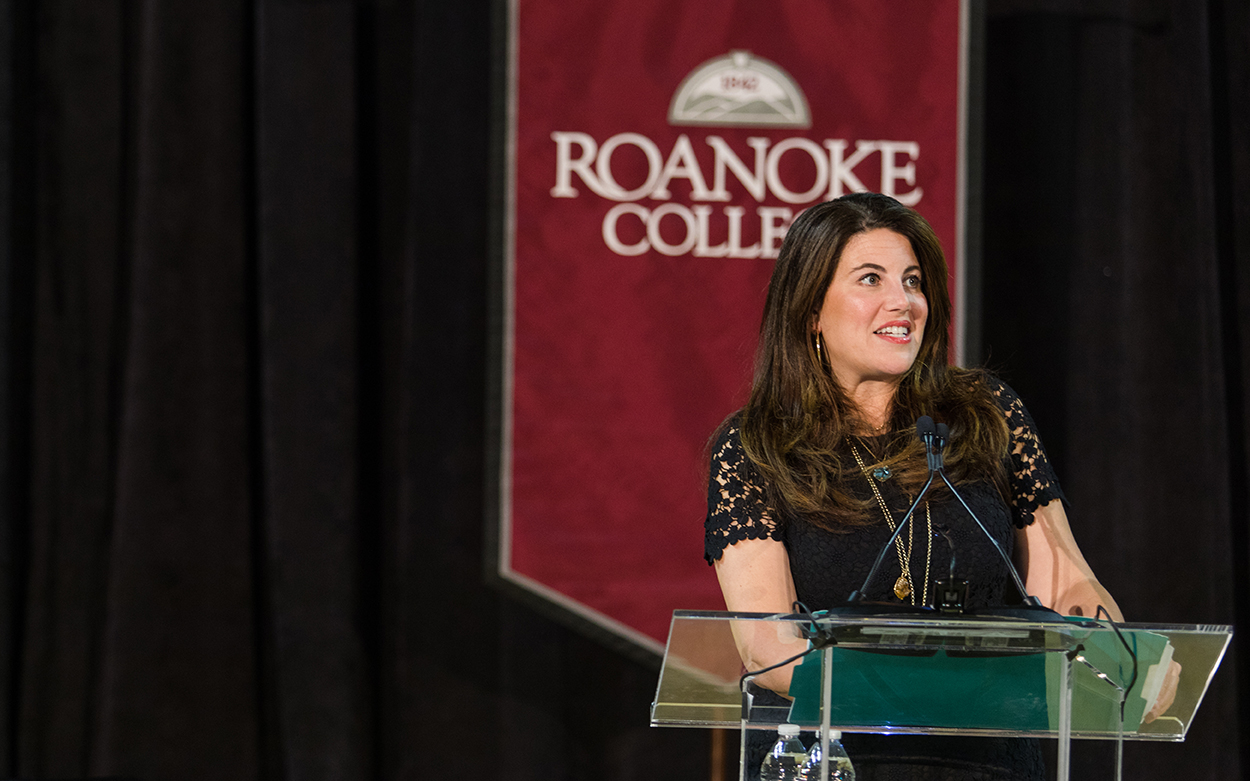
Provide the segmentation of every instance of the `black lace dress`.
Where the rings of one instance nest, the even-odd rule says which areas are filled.
[[[798,599],[812,611],[836,607],[861,585],[890,532],[884,521],[841,533],[829,532],[800,517],[782,517],[769,506],[763,481],[743,451],[737,426],[731,421],[713,447],[705,535],[705,558],[716,562],[728,546],[747,539],[773,539],[785,543]],[[843,741],[857,769],[859,781],[918,779],[937,781],[999,781],[1003,779],[1042,779],[1046,772],[1037,741],[1005,738],[846,734]],[[1013,434],[1009,469],[1011,506],[1006,505],[990,481],[960,484],[960,493],[1008,553],[1014,548],[1015,529],[1031,523],[1033,510],[1063,496],[1026,408],[1012,389],[994,379],[991,387]],[[958,554],[956,575],[971,582],[967,603],[970,607],[997,605],[1019,598],[1004,561],[948,492],[948,500],[929,503],[933,527],[946,527]],[[923,512],[918,510],[909,566],[918,593],[923,589],[925,571],[933,578],[945,573],[950,559],[947,543],[940,535],[927,546]],[[864,596],[868,601],[898,601],[892,590],[902,571],[898,555],[892,550]],[[888,478],[877,485],[897,523],[910,503]],[[859,440],[860,455],[869,466],[887,446],[888,436]],[[774,738],[761,730],[750,747],[748,761],[755,770]],[[871,499],[866,477],[862,485],[851,488]]]

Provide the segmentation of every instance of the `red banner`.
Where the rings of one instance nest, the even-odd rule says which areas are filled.
[[[661,647],[673,608],[724,608],[713,572],[702,560],[707,437],[745,398],[765,289],[786,226],[805,207],[858,189],[889,193],[920,210],[934,226],[955,267],[960,187],[961,2],[952,0],[727,3],[605,0],[589,4],[512,0],[510,26],[507,214],[505,262],[499,567],[501,575],[645,647]]]

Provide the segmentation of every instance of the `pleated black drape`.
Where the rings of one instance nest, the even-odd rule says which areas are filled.
[[[483,2],[232,0],[207,4],[128,0],[0,0],[0,436],[0,777],[132,776],[143,779],[418,779],[473,773],[501,778],[689,779],[709,776],[708,735],[646,727],[656,670],[587,640],[490,588],[483,577],[491,210],[492,52],[497,45],[494,7]],[[988,3],[985,96],[983,345],[1034,410],[1072,501],[1074,526],[1095,568],[1133,619],[1230,623],[1247,616],[1246,435],[1248,158],[1246,13],[1236,2]],[[1246,767],[1247,661],[1236,645],[1186,745],[1129,747],[1130,778],[1235,778]]]
[[[1244,3],[1087,2],[1005,3],[989,5],[986,82],[983,341],[990,365],[1000,370],[1030,404],[1071,503],[1072,525],[1088,561],[1132,621],[1245,625],[1250,617],[1250,540],[1246,535],[1247,433],[1242,375],[1248,363],[1246,315],[1250,308],[1250,101],[1250,19]],[[1236,638],[1185,745],[1131,745],[1126,753],[1125,778],[1239,778],[1250,769],[1250,657]],[[1108,747],[1088,743],[1078,746],[1082,778],[1106,777],[1112,766]]]

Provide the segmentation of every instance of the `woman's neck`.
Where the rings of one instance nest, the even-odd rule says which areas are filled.
[[[883,433],[887,430],[897,382],[863,382],[846,392],[855,409],[860,426],[866,430],[858,433],[874,435]]]

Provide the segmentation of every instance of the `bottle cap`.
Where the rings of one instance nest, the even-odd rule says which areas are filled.
[[[799,725],[790,723],[783,723],[778,726],[777,731],[779,735],[788,737],[800,735],[800,729]]]

